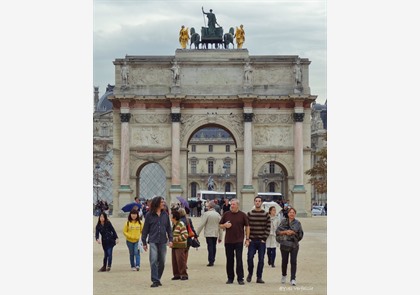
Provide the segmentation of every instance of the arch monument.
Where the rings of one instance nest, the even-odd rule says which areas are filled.
[[[114,117],[113,176],[114,209],[130,201],[137,186],[136,176],[146,163],[158,163],[163,169],[166,180],[166,199],[175,202],[178,195],[187,196],[190,182],[188,175],[188,143],[196,130],[205,126],[217,126],[229,132],[235,143],[234,158],[235,187],[242,211],[248,211],[253,205],[253,199],[258,191],[258,172],[264,162],[274,162],[285,168],[288,191],[287,197],[297,210],[299,216],[309,216],[311,211],[311,189],[304,171],[310,169],[311,157],[311,105],[317,97],[310,93],[308,77],[310,60],[293,55],[275,55],[251,56],[247,49],[183,50],[177,49],[174,56],[127,56],[115,59],[115,81],[114,94],[108,99],[113,102]],[[124,81],[121,74],[127,67],[130,74]],[[178,76],[174,78],[172,68],[175,63],[178,67]],[[301,76],[296,80],[296,65],[300,68]]]

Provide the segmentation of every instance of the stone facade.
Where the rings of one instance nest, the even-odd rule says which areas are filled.
[[[311,105],[317,97],[310,94],[308,75],[310,60],[296,56],[251,56],[246,49],[216,50],[176,50],[175,56],[128,56],[114,61],[116,82],[113,94],[108,99],[113,102],[114,182],[114,209],[132,200],[132,195],[137,186],[136,182],[139,172],[147,163],[157,162],[165,170],[167,193],[166,197],[173,201],[180,195],[189,196],[188,191],[191,181],[188,177],[189,144],[194,132],[205,127],[219,127],[229,132],[235,143],[236,182],[234,186],[242,209],[246,211],[252,207],[253,199],[259,188],[260,171],[270,162],[283,168],[288,189],[287,197],[297,209],[299,217],[310,214],[311,204],[311,189],[304,174],[311,166]],[[125,63],[128,67],[129,76],[123,84],[121,69]],[[175,61],[179,67],[177,80],[173,75],[171,68]],[[296,79],[296,65],[302,74]]]

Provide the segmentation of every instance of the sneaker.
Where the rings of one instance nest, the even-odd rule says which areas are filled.
[[[111,267],[109,265],[106,269],[106,271],[110,271],[111,269]]]
[[[136,266],[136,271],[139,271],[140,267],[138,266]]]
[[[180,280],[181,278],[182,277],[176,276],[175,276],[170,280]]]
[[[179,279],[183,280],[188,280],[188,277],[186,276],[184,276]]]
[[[233,284],[233,280],[228,280],[227,279],[226,284]]]
[[[98,271],[99,272],[105,272],[106,271],[106,267],[105,266],[101,267]]]
[[[256,283],[264,284],[265,283],[261,278],[257,278]]]
[[[244,280],[238,280],[238,284],[240,285],[244,285],[244,283],[245,285]]]
[[[136,268],[134,267],[131,268],[132,271],[136,271]]]
[[[282,284],[286,283],[286,280],[287,276],[282,276],[281,282]]]
[[[252,277],[249,273],[246,279],[246,280],[249,284],[250,281],[251,283]]]
[[[290,283],[291,285],[296,286],[296,280],[291,280]]]

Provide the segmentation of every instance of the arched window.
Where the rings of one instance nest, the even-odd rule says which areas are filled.
[[[193,197],[193,198],[197,196],[197,183],[193,182],[192,184],[191,182],[191,197]]]

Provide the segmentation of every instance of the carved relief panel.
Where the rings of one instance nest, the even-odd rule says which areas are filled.
[[[170,146],[171,144],[171,136],[169,128],[154,126],[156,127],[133,127],[131,131],[131,142],[132,146],[157,146],[155,147]]]

